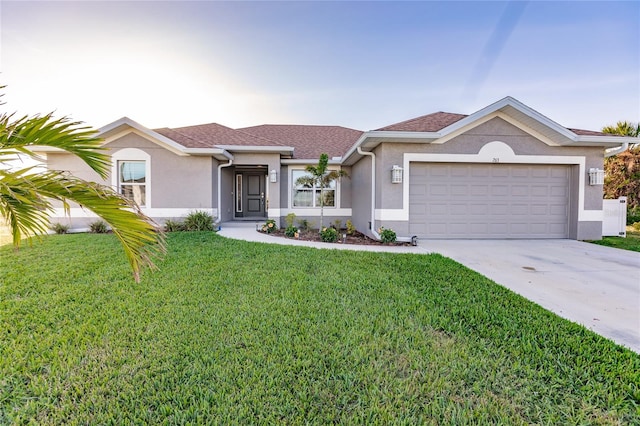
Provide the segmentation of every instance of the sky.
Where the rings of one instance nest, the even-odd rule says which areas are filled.
[[[508,95],[566,127],[596,130],[620,120],[640,121],[640,2],[591,1],[469,2],[366,2],[242,2],[198,1],[194,2],[0,1],[0,75],[5,111],[32,114],[53,112],[98,128],[126,116],[149,128],[185,126],[215,122],[234,128],[264,124],[299,124],[338,125],[368,131],[436,111],[470,114]]]

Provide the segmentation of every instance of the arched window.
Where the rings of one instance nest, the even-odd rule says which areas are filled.
[[[112,154],[112,184],[118,193],[134,201],[141,207],[151,207],[150,156],[145,152],[136,148],[126,148],[117,151]]]

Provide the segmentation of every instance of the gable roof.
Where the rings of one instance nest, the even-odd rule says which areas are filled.
[[[285,144],[294,147],[294,159],[318,159],[322,153],[327,153],[330,159],[336,157],[342,157],[345,153],[360,137],[364,132],[339,126],[303,125],[260,125],[251,127],[242,128],[237,130],[244,132],[263,138]]]
[[[610,147],[617,146],[625,142],[622,138],[594,131],[566,128],[513,98],[506,97],[470,115],[440,112],[423,116],[397,123],[372,131],[364,133],[345,155],[343,160],[344,164],[352,164],[360,155],[362,149],[370,150],[382,142],[421,143],[444,143],[457,135],[494,117],[499,117],[517,126],[548,144],[556,146],[587,146]]]

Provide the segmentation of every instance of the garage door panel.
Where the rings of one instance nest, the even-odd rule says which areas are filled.
[[[567,188],[563,186],[555,185],[550,188],[550,195],[554,197],[565,197],[568,195],[567,192]]]
[[[568,222],[569,166],[559,165],[460,164],[412,163],[410,167],[410,215],[409,228],[411,233],[422,238],[566,238],[568,234]]]
[[[510,209],[508,204],[489,204],[489,209],[492,215],[496,215],[503,216],[507,215],[510,213]],[[490,216],[485,219],[490,220]]]
[[[527,216],[529,213],[529,206],[525,204],[515,204],[510,206],[510,209],[511,215],[516,216]]]
[[[525,197],[529,196],[530,187],[526,185],[512,185],[511,188],[511,195],[514,196],[520,196]]]

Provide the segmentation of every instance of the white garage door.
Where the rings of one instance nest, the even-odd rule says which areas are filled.
[[[410,163],[410,233],[421,238],[481,238],[488,239],[511,238],[568,238],[568,224],[570,176],[570,166],[562,165],[480,164]]]

